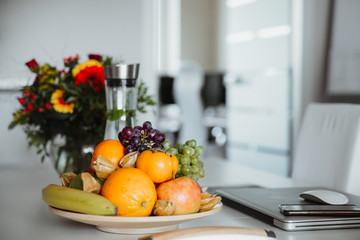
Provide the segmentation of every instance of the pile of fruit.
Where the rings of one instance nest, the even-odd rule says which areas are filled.
[[[62,186],[51,184],[44,188],[42,192],[43,200],[49,205],[60,209],[89,214],[102,215],[112,215],[134,217],[141,217],[153,215],[161,216],[178,215],[201,212],[210,210],[221,201],[221,197],[207,193],[196,181],[205,176],[204,164],[199,157],[204,151],[204,147],[196,145],[196,141],[192,139],[182,144],[177,144],[173,146],[165,139],[165,135],[158,130],[153,128],[151,122],[147,121],[142,126],[126,127],[119,133],[118,140],[109,139],[103,141],[96,146],[92,157],[90,170],[79,174],[69,172],[61,174]]]

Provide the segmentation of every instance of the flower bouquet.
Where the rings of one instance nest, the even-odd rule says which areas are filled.
[[[61,137],[64,142],[56,149],[55,156],[56,166],[62,156],[66,155],[66,164],[60,171],[70,171],[78,172],[82,171],[90,166],[91,151],[88,151],[90,155],[84,153],[84,146],[94,146],[98,143],[103,140],[107,116],[105,93],[105,87],[104,66],[109,66],[115,64],[111,57],[105,57],[95,54],[90,54],[88,60],[80,63],[78,55],[64,59],[64,69],[59,70],[55,67],[48,64],[39,65],[34,58],[26,64],[29,68],[36,76],[32,84],[21,88],[22,96],[18,98],[21,108],[13,114],[13,120],[8,127],[11,129],[18,125],[22,125],[29,141],[29,146],[37,147],[37,153],[41,155],[41,161],[50,156],[49,152],[49,143],[54,143],[56,138]],[[145,107],[149,105],[155,105],[153,97],[147,93],[147,88],[142,81],[138,86],[138,101],[137,110],[141,112],[146,112]]]

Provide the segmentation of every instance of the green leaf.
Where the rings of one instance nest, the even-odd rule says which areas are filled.
[[[9,124],[8,129],[13,129],[17,124],[17,122],[13,121]]]
[[[111,121],[115,121],[121,118],[121,116],[123,116],[125,114],[123,110],[117,110],[115,109],[108,112],[108,119]]]
[[[66,99],[66,103],[71,103],[69,102],[75,101],[76,98],[73,96],[71,96]]]
[[[156,104],[154,99],[153,95],[149,95],[147,94],[148,90],[148,88],[145,84],[145,83],[141,81],[138,87],[138,93],[137,106],[137,110],[142,113],[147,113],[146,106],[153,106]]]

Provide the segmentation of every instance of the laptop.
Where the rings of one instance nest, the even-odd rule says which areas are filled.
[[[360,217],[336,216],[287,216],[282,214],[279,208],[280,204],[310,204],[299,197],[299,194],[305,191],[317,189],[327,189],[325,188],[314,187],[304,188],[267,188],[253,187],[249,188],[231,187],[229,188],[220,188],[216,190],[222,197],[223,204],[245,213],[264,222],[282,229],[288,231],[314,230],[327,229],[358,228],[360,227]],[[344,194],[349,198],[349,204],[360,205],[360,197],[342,192]]]

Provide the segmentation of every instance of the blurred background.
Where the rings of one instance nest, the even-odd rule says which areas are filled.
[[[18,107],[19,88],[34,80],[24,63],[34,58],[40,63],[50,63],[62,67],[62,59],[77,54],[85,61],[88,53],[108,55],[128,63],[141,63],[139,79],[144,81],[157,100],[156,115],[150,110],[148,114],[139,116],[139,123],[149,119],[159,129],[165,132],[169,140],[174,143],[194,138],[205,147],[205,157],[219,157],[258,168],[285,176],[290,175],[292,151],[305,107],[311,102],[360,102],[360,34],[357,26],[360,21],[360,1],[354,0],[145,0],[110,0],[100,1],[90,0],[64,1],[26,0],[0,0],[0,99],[1,103],[0,156],[1,163],[31,164],[40,160],[34,151],[28,149],[25,135],[19,127],[11,131],[7,129],[13,113]]]

